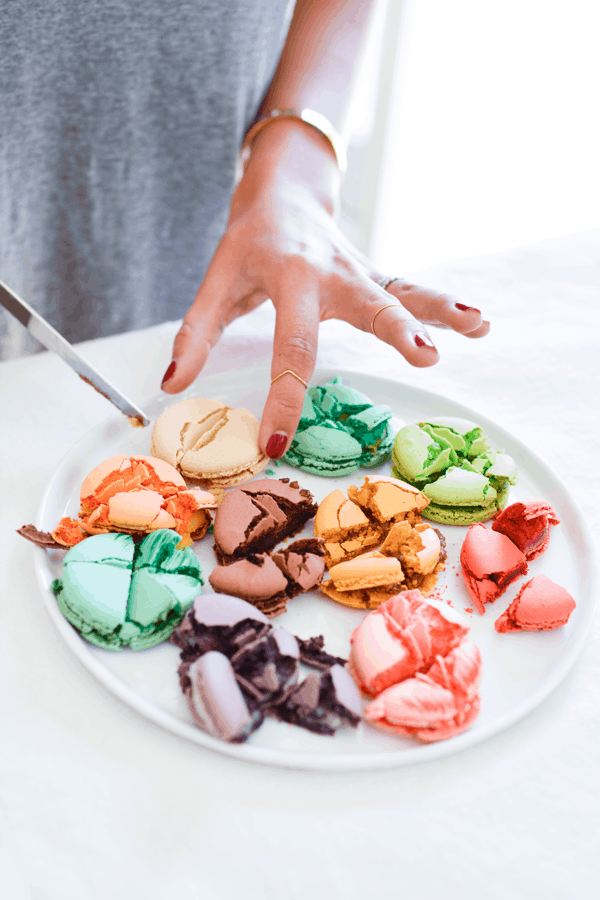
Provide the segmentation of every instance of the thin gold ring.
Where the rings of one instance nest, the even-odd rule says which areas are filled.
[[[304,385],[305,389],[308,389],[308,385],[301,377],[291,370],[286,370],[277,376],[271,380],[271,386],[280,378],[287,374],[291,375]]]
[[[386,305],[377,310],[377,311],[373,317],[371,324],[371,329],[372,333],[376,336],[374,328],[375,321],[378,315],[385,310],[389,308],[401,308],[401,305],[398,303]]]
[[[400,280],[398,276],[386,276],[376,280],[376,282],[382,289],[386,290],[395,280]]]

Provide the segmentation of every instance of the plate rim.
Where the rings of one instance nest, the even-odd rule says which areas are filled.
[[[457,412],[450,413],[475,421],[488,430],[517,445],[561,492],[574,513],[586,542],[585,552],[590,568],[590,602],[558,665],[547,675],[537,689],[515,706],[485,725],[449,739],[428,744],[416,744],[414,748],[365,753],[306,753],[266,747],[222,742],[139,695],[94,656],[87,643],[63,616],[49,587],[49,564],[46,549],[34,547],[35,572],[45,608],[64,641],[81,664],[113,696],[143,719],[177,736],[211,751],[248,762],[281,768],[323,772],[380,770],[433,761],[469,748],[489,739],[519,721],[548,697],[566,677],[575,663],[587,639],[597,608],[599,566],[595,556],[593,535],[580,507],[563,481],[540,455],[492,419],[453,399],[428,389],[353,369],[317,368],[308,385],[322,383],[335,375],[343,379],[366,378],[386,387],[389,394],[405,390],[411,395],[411,403],[423,398],[433,405],[451,405]],[[36,527],[43,527],[44,514],[55,482],[71,458],[77,459],[80,449],[92,436],[116,422],[129,427],[125,419],[116,413],[108,416],[86,432],[65,454],[54,469],[41,498],[36,515]],[[256,381],[255,366],[215,373],[204,377],[203,390],[210,389],[210,382],[243,377],[243,371],[252,372]],[[157,393],[141,404],[146,409],[164,395]],[[177,398],[184,399],[190,394],[198,395],[193,384]]]

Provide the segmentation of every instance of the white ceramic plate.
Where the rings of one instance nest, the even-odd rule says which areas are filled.
[[[483,426],[494,447],[506,450],[519,464],[519,480],[508,502],[538,497],[551,503],[562,522],[552,530],[549,550],[530,565],[528,578],[543,572],[570,591],[578,604],[567,625],[555,631],[497,634],[493,623],[515,597],[523,581],[519,580],[481,616],[477,612],[465,613],[483,658],[481,715],[468,732],[440,743],[421,745],[416,739],[388,736],[361,723],[357,730],[343,728],[333,737],[315,735],[297,727],[269,720],[243,745],[224,744],[195,727],[177,682],[178,649],[168,642],[146,651],[105,651],[85,642],[63,617],[49,588],[52,580],[60,575],[63,552],[36,549],[36,568],[45,604],[62,638],[85,667],[118,698],[147,719],[180,736],[218,752],[258,763],[323,771],[373,769],[430,760],[464,749],[508,727],[541,702],[566,675],[583,645],[593,614],[598,580],[590,532],[567,489],[538,457],[483,415],[433,393],[378,378],[347,372],[336,372],[316,371],[312,384],[322,383],[337,373],[377,403],[388,404],[393,410],[392,429],[432,416],[450,415],[468,418]],[[64,514],[77,515],[80,484],[88,472],[101,461],[119,453],[149,454],[150,428],[134,430],[123,416],[113,416],[92,430],[71,449],[54,472],[43,497],[36,524],[42,530],[51,530]],[[327,651],[347,658],[350,634],[366,613],[337,604],[315,591],[294,599],[276,622],[302,638],[323,634]],[[202,379],[202,394],[238,406],[246,406],[259,417],[266,394],[265,385],[251,369]],[[439,525],[447,539],[448,565],[439,582],[440,594],[459,612],[473,607],[459,572],[459,550],[467,528]],[[291,477],[312,491],[319,502],[333,489],[362,481],[363,474],[390,474],[389,462],[376,470],[365,470],[347,478],[333,479],[309,475],[283,464],[275,468],[275,477]],[[215,562],[210,535],[195,546],[206,579]],[[163,395],[142,405],[152,420],[175,399]],[[197,385],[177,399],[199,394]]]

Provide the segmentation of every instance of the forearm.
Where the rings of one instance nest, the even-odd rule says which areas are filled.
[[[353,80],[367,31],[369,16],[375,3],[371,0],[297,0],[294,15],[279,65],[261,108],[261,114],[276,109],[314,109],[326,116],[338,131],[343,133],[348,121],[347,115],[352,94]],[[330,213],[335,209],[339,192],[340,175],[332,149],[327,140],[312,127],[294,119],[280,119],[263,128],[252,141],[251,155],[245,175],[234,196],[232,214],[256,192],[307,187]]]
[[[261,113],[277,108],[312,108],[325,115],[342,135],[347,137],[348,113],[356,67],[368,30],[369,17],[375,5],[375,0],[297,0],[288,35],[276,73],[262,105]]]

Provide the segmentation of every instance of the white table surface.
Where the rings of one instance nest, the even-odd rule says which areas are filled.
[[[1,529],[0,560],[0,896],[9,900],[160,900],[184,897],[212,900],[330,900],[420,898],[570,898],[594,893],[600,874],[600,620],[597,616],[581,657],[560,687],[530,715],[499,735],[468,750],[437,761],[378,772],[327,774],[261,767],[212,753],[161,730],[121,705],[69,654],[44,608],[33,568],[33,546],[15,534],[16,527],[33,520],[49,475],[74,443],[113,409],[51,353],[0,363]],[[600,533],[598,451],[600,444],[600,229],[495,255],[446,264],[411,277],[488,311],[494,327],[485,341],[469,341],[447,332],[433,332],[443,358],[434,369],[412,370],[393,350],[337,321],[322,325],[318,365],[371,372],[436,391],[481,411],[526,442],[566,482],[598,539]],[[87,343],[83,352],[135,401],[154,394],[168,363],[176,322],[148,330]],[[274,316],[270,304],[233,324],[211,356],[206,374],[255,362],[268,369]]]

